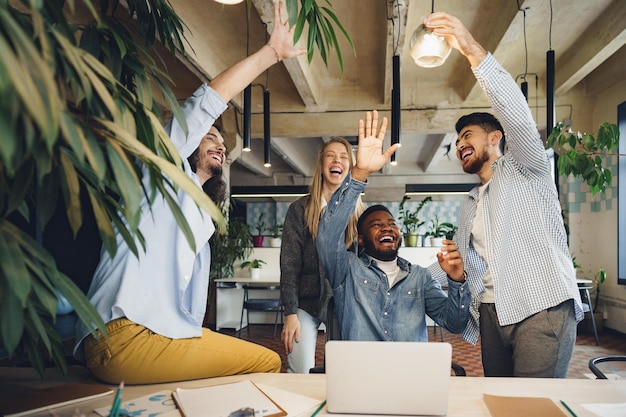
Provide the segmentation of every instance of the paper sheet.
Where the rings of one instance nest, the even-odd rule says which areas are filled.
[[[626,417],[626,403],[590,403],[586,404],[581,404],[582,407],[600,417]]]
[[[202,388],[186,389],[178,388],[173,394],[176,404],[184,417],[227,417],[234,411],[243,408],[249,407],[258,412],[262,412],[265,417],[279,417],[288,415],[275,401],[262,391],[250,380],[239,382]]]
[[[172,397],[172,390],[164,390],[131,400],[123,402],[120,407],[120,415],[125,414],[134,417],[152,417],[156,416],[165,417],[166,413],[174,412],[179,415]],[[108,417],[111,407],[107,406],[93,410],[98,414],[104,417]]]
[[[322,403],[322,400],[318,400],[310,397],[304,396],[263,384],[257,384],[257,386],[284,409],[288,413],[287,416],[292,417],[299,415],[305,412],[310,416],[313,411]]]

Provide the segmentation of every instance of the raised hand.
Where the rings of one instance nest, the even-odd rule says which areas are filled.
[[[378,113],[375,109],[373,112],[367,112],[365,121],[359,119],[358,136],[358,147],[356,155],[356,163],[352,171],[353,178],[361,181],[365,181],[371,172],[379,171],[401,144],[395,144],[390,147],[383,153],[382,148],[387,125],[387,118],[383,117],[379,131],[378,128]]]
[[[274,23],[268,44],[274,49],[280,60],[291,58],[306,53],[306,48],[296,48],[293,44],[293,34],[296,26],[289,28],[289,20],[287,16],[283,17],[283,11],[284,9],[282,1],[274,1]]]

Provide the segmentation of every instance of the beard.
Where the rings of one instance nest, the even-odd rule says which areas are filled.
[[[395,249],[380,250],[376,248],[371,240],[364,240],[364,252],[373,258],[383,261],[391,261],[397,258],[398,254],[398,248],[400,247],[402,240],[401,236]]]
[[[211,173],[212,177],[218,177],[222,175],[223,171],[222,165],[216,164],[210,164],[209,168]]]
[[[464,172],[471,174],[476,174],[481,170],[485,163],[489,160],[487,152],[483,152],[478,156],[475,151],[474,155],[474,160],[467,165],[464,164],[462,165]]]

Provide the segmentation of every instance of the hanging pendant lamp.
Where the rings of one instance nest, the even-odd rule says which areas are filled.
[[[416,30],[412,34],[409,45],[410,49],[410,54],[418,66],[429,68],[440,66],[445,62],[451,52],[451,48],[443,36],[434,35],[433,31],[420,24]],[[432,0],[431,14],[434,12],[434,0]]]
[[[266,89],[263,94],[263,101],[264,105],[263,109],[264,127],[264,167],[271,167],[270,150],[271,139],[270,128],[270,92]]]

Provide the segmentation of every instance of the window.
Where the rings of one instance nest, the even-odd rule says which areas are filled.
[[[626,285],[626,256],[619,256],[620,253],[626,252],[626,158],[622,157],[618,157],[618,245],[618,284]],[[619,153],[622,154],[626,153],[626,102],[622,102],[618,107],[618,126],[620,133]]]

